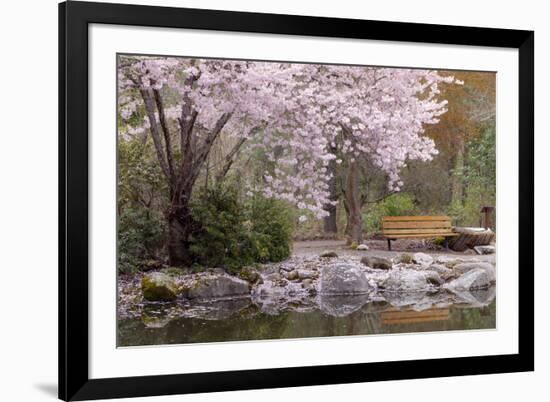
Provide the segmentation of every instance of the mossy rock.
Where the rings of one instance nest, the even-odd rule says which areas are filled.
[[[252,284],[253,284],[257,283],[261,281],[261,276],[258,271],[253,268],[249,267],[245,267],[239,272],[238,276],[239,278],[244,280]]]
[[[142,290],[144,299],[150,301],[163,301],[161,302],[174,301],[177,297],[177,287],[171,277],[161,272],[154,272],[143,277],[141,283]]]
[[[412,255],[407,253],[403,253],[397,258],[397,262],[399,263],[408,264],[412,264],[413,262],[413,257]]]

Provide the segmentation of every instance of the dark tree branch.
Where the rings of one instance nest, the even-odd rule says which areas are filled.
[[[158,110],[160,123],[164,134],[165,146],[166,155],[169,173],[171,178],[172,184],[175,178],[174,173],[174,169],[172,153],[171,136],[168,125],[166,119],[162,97],[159,90],[154,89],[153,92],[156,104]]]
[[[198,114],[198,112],[194,109],[188,92],[185,92],[182,98],[182,103],[181,112],[179,120],[180,128],[180,148],[183,160],[184,158],[194,151],[191,147],[192,134],[194,125]],[[200,74],[189,76],[185,81],[185,85],[191,89],[196,81],[200,78]]]
[[[208,134],[205,139],[203,143],[196,148],[198,149],[195,157],[193,161],[193,171],[201,167],[213,144],[216,139],[227,122],[232,116],[232,112],[226,112],[219,118],[214,127]]]
[[[228,172],[233,164],[235,160],[234,158],[239,151],[243,144],[246,142],[247,138],[243,137],[236,143],[230,151],[225,157],[224,164],[219,172],[216,177],[216,182],[221,182],[226,176]]]
[[[140,92],[144,101],[146,111],[150,125],[150,129],[153,140],[154,145],[156,150],[157,158],[163,172],[167,178],[169,183],[171,184],[171,178],[170,173],[167,162],[162,145],[162,142],[159,127],[155,115],[155,105],[153,100],[152,91],[149,89],[141,89]]]

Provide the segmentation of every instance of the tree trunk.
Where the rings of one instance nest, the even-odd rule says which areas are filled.
[[[168,226],[168,246],[169,264],[174,267],[187,266],[191,265],[192,261],[189,249],[189,238],[191,234],[193,225],[193,221],[190,210],[186,202],[184,202],[185,205],[172,206],[167,216]]]
[[[333,235],[337,234],[337,225],[336,212],[337,210],[336,205],[329,203],[324,206],[324,209],[330,214],[324,218],[324,233]],[[327,173],[331,175],[331,177],[329,180],[329,200],[335,203],[338,199],[336,177],[336,160],[334,159],[330,160],[327,169]],[[331,151],[334,155],[336,153],[336,149],[331,147]]]
[[[456,206],[462,206],[463,200],[464,191],[463,184],[464,162],[464,140],[460,134],[457,138],[457,152],[455,158],[453,171],[452,178],[452,194],[451,205]]]
[[[345,191],[348,214],[348,225],[349,235],[352,243],[361,244],[363,239],[362,228],[361,201],[359,186],[359,177],[357,163],[358,162],[354,161],[349,163],[349,166],[346,184],[346,191]]]

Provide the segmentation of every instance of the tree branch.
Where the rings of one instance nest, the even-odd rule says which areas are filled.
[[[156,104],[158,110],[160,123],[164,134],[166,156],[167,160],[168,168],[172,182],[174,179],[174,170],[172,152],[171,140],[171,136],[168,125],[166,119],[162,97],[159,90],[155,89],[154,88],[153,92]]]
[[[227,122],[231,117],[233,113],[231,112],[226,112],[219,118],[215,125],[213,129],[209,132],[204,141],[199,148],[193,161],[193,170],[201,166],[209,152],[214,142]]]
[[[157,158],[163,172],[167,178],[170,185],[172,181],[166,158],[162,146],[162,142],[159,129],[155,115],[155,106],[150,89],[140,89],[140,92],[144,101],[146,111],[150,125],[150,129],[153,140],[154,145],[156,150]]]
[[[243,137],[235,144],[229,153],[225,156],[225,160],[224,164],[222,168],[216,176],[216,182],[221,182],[225,178],[227,174],[234,162],[234,158],[240,149],[242,145],[246,142],[247,138]]]

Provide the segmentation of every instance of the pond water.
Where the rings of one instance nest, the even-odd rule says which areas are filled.
[[[308,305],[287,306],[282,310],[270,310],[269,306],[253,303],[251,299],[237,299],[197,305],[157,304],[142,306],[138,314],[118,320],[118,346],[127,346],[194,343],[274,339],[401,333],[456,330],[491,329],[496,328],[496,298],[485,305],[457,304],[442,306],[435,305],[424,308],[398,307],[386,302],[365,301],[359,296],[326,300]]]

